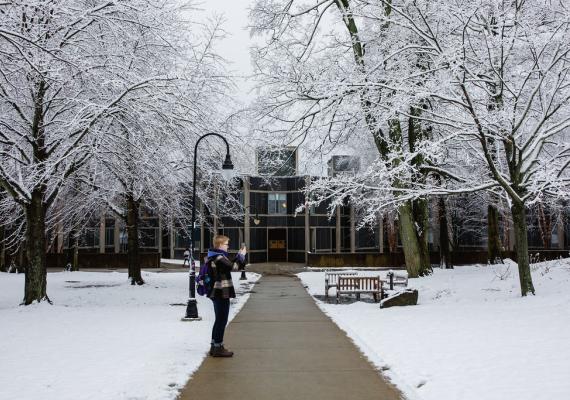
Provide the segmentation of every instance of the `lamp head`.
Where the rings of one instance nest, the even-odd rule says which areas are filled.
[[[222,167],[223,170],[233,170],[234,168],[231,158],[229,153],[227,153],[223,164]]]
[[[229,180],[233,177],[233,171],[234,167],[229,154],[227,152],[225,160],[222,166],[222,169],[221,173],[224,178],[224,179]]]

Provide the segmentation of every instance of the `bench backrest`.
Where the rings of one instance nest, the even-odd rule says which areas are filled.
[[[339,276],[357,276],[357,272],[325,272],[325,282],[327,282],[329,286],[336,286]]]
[[[380,277],[349,277],[341,276],[338,278],[338,282],[337,286],[341,291],[346,290],[362,290],[379,291],[381,283],[380,282]]]

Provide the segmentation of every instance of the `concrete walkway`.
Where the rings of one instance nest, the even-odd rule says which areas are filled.
[[[222,400],[226,399],[269,400],[290,399],[309,400],[344,400],[348,399],[369,400],[387,400],[400,399],[401,395],[387,383],[339,328],[326,316],[319,309],[303,287],[299,278],[266,274],[254,287],[253,292],[243,308],[226,329],[225,343],[227,348],[235,352],[234,357],[229,359],[207,357],[181,393],[179,400],[211,399]]]

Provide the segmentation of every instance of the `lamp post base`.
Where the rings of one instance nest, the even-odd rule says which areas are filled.
[[[198,321],[202,319],[202,318],[198,316],[197,304],[196,299],[189,299],[187,304],[186,315],[180,320],[185,321]]]
[[[191,321],[200,321],[203,319],[200,317],[193,318],[189,318],[183,317],[185,318],[181,318],[181,321],[186,321],[184,322]]]

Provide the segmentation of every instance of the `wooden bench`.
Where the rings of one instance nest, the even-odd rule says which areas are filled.
[[[325,272],[325,298],[328,298],[328,290],[332,287],[336,287],[338,282],[338,277],[341,276],[357,276],[357,272]]]
[[[352,276],[348,277],[344,276],[339,276],[338,278],[336,298],[338,304],[341,294],[355,294],[357,299],[360,300],[360,294],[365,293],[372,294],[376,303],[383,297],[383,282],[379,276],[375,277],[364,277]]]

